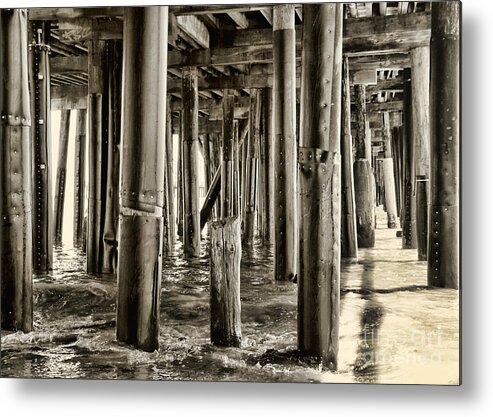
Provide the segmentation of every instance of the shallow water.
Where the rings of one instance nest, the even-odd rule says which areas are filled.
[[[259,246],[243,252],[241,277],[242,325],[243,339],[241,349],[213,347],[209,341],[209,316],[208,259],[206,255],[194,260],[182,260],[177,246],[176,254],[163,263],[160,323],[160,350],[148,354],[115,341],[116,281],[115,276],[97,276],[85,274],[84,255],[76,249],[66,247],[55,251],[55,268],[52,274],[34,277],[34,331],[28,334],[2,331],[1,377],[182,380],[338,382],[458,384],[459,380],[459,292],[454,290],[430,289],[426,288],[426,263],[417,261],[417,251],[400,249],[401,239],[395,237],[395,230],[386,229],[386,214],[379,210],[376,248],[360,250],[359,264],[342,264],[339,371],[335,372],[321,370],[316,363],[302,362],[296,354],[296,284],[273,282],[273,257],[270,249]]]

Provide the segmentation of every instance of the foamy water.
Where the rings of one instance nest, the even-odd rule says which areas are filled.
[[[385,213],[379,210],[376,248],[361,250],[359,264],[343,264],[341,268],[341,305],[339,371],[333,372],[320,370],[318,364],[302,362],[296,353],[296,284],[273,282],[273,257],[270,249],[259,246],[243,253],[241,278],[242,322],[243,341],[241,348],[220,348],[212,346],[209,341],[209,267],[206,242],[201,259],[182,260],[179,246],[174,256],[164,261],[162,281],[159,351],[147,354],[115,341],[116,277],[87,275],[84,256],[80,251],[67,247],[55,250],[55,269],[52,274],[34,277],[34,314],[35,330],[29,334],[2,332],[1,376],[7,377],[117,379],[259,381],[408,383],[455,384],[459,383],[459,292],[454,290],[426,288],[426,263],[417,261],[416,250],[401,250],[401,239],[395,236],[395,230],[386,229]]]

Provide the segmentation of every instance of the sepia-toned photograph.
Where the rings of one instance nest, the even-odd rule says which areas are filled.
[[[432,2],[228,4],[133,6],[0,8],[0,268],[1,290],[0,378],[45,379],[451,385],[461,385],[461,211],[460,207],[461,93],[461,2],[449,0]]]

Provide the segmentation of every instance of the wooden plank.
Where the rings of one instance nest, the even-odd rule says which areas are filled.
[[[54,213],[55,217],[54,226],[54,245],[58,246],[62,244],[63,215],[64,211],[66,176],[66,172],[70,125],[70,110],[63,110],[61,113],[60,129],[59,136],[59,148],[57,168],[55,191],[55,196]]]
[[[43,7],[45,8],[29,8],[29,19],[33,21],[36,20],[58,20],[69,19],[86,18],[109,17],[119,17],[123,16],[123,7],[94,7],[72,8],[67,7],[57,8]]]
[[[371,84],[369,85],[373,85],[377,84],[377,75],[375,70],[369,69],[371,70],[362,70],[354,71],[350,72],[350,83],[354,85],[362,84],[366,85]]]
[[[244,13],[236,11],[232,12],[228,12],[227,15],[233,20],[237,27],[241,28],[239,29],[244,29],[248,28],[249,24],[247,19]]]
[[[261,9],[260,12],[267,22],[268,22],[271,26],[273,22],[273,18],[272,9]]]
[[[79,56],[66,56],[50,57],[50,68],[51,74],[58,74],[78,72],[88,73],[88,57],[83,55]]]
[[[200,47],[205,48],[209,48],[210,37],[209,36],[209,32],[205,24],[196,17],[194,16],[177,16],[176,20],[178,28],[179,28],[190,36]]]
[[[67,43],[78,43],[93,39],[107,40],[114,39],[123,39],[123,24],[122,20],[113,18],[112,19],[104,18],[69,18],[67,19],[59,19],[58,25],[60,41]]]
[[[239,5],[225,4],[223,5],[212,5],[204,6],[206,5],[188,6],[170,6],[170,12],[171,12],[178,16],[181,15],[192,15],[215,14],[235,12],[239,13],[244,12],[257,11],[265,9],[272,8],[272,5],[264,5],[260,4],[256,5]]]
[[[362,52],[390,50],[408,50],[414,47],[428,45],[431,33],[431,13],[423,12],[400,15],[388,16],[379,16],[360,18],[355,19],[351,18],[345,21],[343,50],[345,54]]]

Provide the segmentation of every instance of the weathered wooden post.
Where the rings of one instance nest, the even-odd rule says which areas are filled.
[[[103,214],[103,236],[102,273],[115,273],[118,259],[118,232],[119,218],[120,170],[121,114],[122,104],[122,99],[121,95],[122,85],[123,45],[122,40],[111,40],[107,42],[107,55],[106,70],[107,84],[105,88],[108,102],[107,107],[107,126],[104,130],[103,145],[103,169],[102,178],[106,178],[104,192],[104,200],[105,204]]]
[[[0,194],[1,198],[0,259],[1,291],[1,329],[29,332],[33,329],[32,256],[32,209],[31,197],[32,193],[31,182],[31,115],[29,89],[28,60],[28,22],[26,9],[1,9],[0,14],[0,142]],[[35,52],[34,60],[39,66],[39,56]]]
[[[221,186],[220,197],[221,205],[220,216],[224,219],[233,215],[234,199],[233,191],[234,187],[233,181],[234,181],[233,173],[234,169],[233,152],[234,122],[234,95],[232,91],[228,90],[224,90],[223,99],[223,130],[222,151],[221,172]]]
[[[182,116],[183,112],[180,112],[180,123],[178,145],[178,152],[177,175],[177,234],[183,243],[183,217],[184,219],[183,210],[183,137],[182,120]]]
[[[105,41],[91,40],[89,44],[88,63],[89,79],[88,86],[88,155],[89,159],[88,168],[88,212],[86,242],[87,264],[87,273],[102,273],[103,243],[102,239],[103,229],[103,210],[105,197],[103,179],[103,137],[107,119],[103,113],[104,72],[103,68],[105,48]]]
[[[165,195],[164,187],[166,120],[166,89],[168,6],[158,7],[129,7],[124,9],[124,80],[122,130],[122,167],[120,227],[121,232],[118,267],[117,333],[117,339],[147,351],[158,349],[160,292],[162,257],[162,235],[163,221],[162,212]]]
[[[167,95],[167,108],[166,135],[165,158],[165,170],[164,183],[166,193],[165,198],[164,226],[163,239],[163,252],[168,255],[173,253],[175,242],[175,226],[174,203],[173,163],[173,138],[172,123],[171,100],[171,96]]]
[[[297,149],[296,134],[296,93],[295,10],[294,4],[273,6],[273,79],[274,155],[274,169],[275,247],[275,264],[274,275],[276,280],[296,280],[298,273],[299,254],[298,227],[299,216],[298,211]]]
[[[272,96],[273,92],[271,88],[265,88],[262,93],[262,135],[263,163],[261,167],[263,174],[263,197],[262,201],[264,214],[262,224],[263,229],[262,234],[262,241],[264,245],[271,245],[274,241],[275,218],[274,215],[274,177],[272,168],[274,163],[273,148],[273,141]]]
[[[61,115],[59,139],[59,147],[55,192],[55,212],[54,245],[62,245],[63,218],[65,194],[66,172],[69,137],[71,110],[62,110]]]
[[[428,255],[428,284],[433,286],[459,289],[459,235],[460,231],[459,200],[460,100],[460,23],[461,3],[453,1],[447,1],[442,3],[434,3],[432,9],[431,66],[430,122],[431,126],[430,207],[430,219]]]
[[[397,216],[396,191],[394,171],[394,165],[392,147],[392,143],[390,123],[388,112],[382,112],[382,119],[383,129],[382,129],[384,144],[384,157],[383,162],[385,197],[387,216],[387,222],[388,228],[397,228]]]
[[[430,136],[429,107],[430,85],[429,81],[430,75],[430,58],[428,45],[411,50],[412,94],[412,103],[413,131],[415,151],[415,171],[416,217],[418,252],[418,260],[424,261],[427,260],[428,228],[429,177],[429,148]]]
[[[258,175],[259,145],[261,99],[258,89],[251,89],[250,109],[249,120],[249,128],[246,163],[245,191],[245,206],[243,244],[249,246],[253,245],[255,228],[255,223],[257,212],[257,193],[258,185],[257,181]]]
[[[357,261],[358,257],[357,232],[356,229],[356,215],[354,191],[353,156],[353,147],[351,129],[350,104],[351,104],[348,59],[346,56],[343,61],[342,92],[342,116],[341,123],[342,127],[341,142],[341,157],[342,161],[341,172],[341,210],[342,214],[341,219],[341,256],[352,261]]]
[[[83,241],[83,227],[85,204],[85,199],[84,190],[85,186],[86,138],[86,121],[87,109],[78,109],[77,113],[75,139],[75,152],[74,175],[74,227],[73,225],[74,234],[73,238],[75,246],[80,246]]]
[[[331,370],[337,369],[339,313],[340,269],[340,138],[342,51],[342,4],[329,3],[320,5],[303,5],[302,93],[301,100],[299,164],[300,168],[301,220],[300,271],[298,282],[298,347],[301,354],[317,358]]]
[[[241,222],[238,213],[233,213],[234,201],[234,194],[233,173],[234,169],[233,150],[235,130],[234,125],[234,95],[226,89],[223,96],[223,134],[221,172],[221,220],[209,223],[211,240],[210,269],[211,301],[211,342],[216,345],[240,347],[241,341],[240,267],[241,259]]]
[[[416,208],[414,164],[414,136],[412,132],[413,127],[412,110],[412,105],[411,68],[406,68],[403,72],[404,85],[403,104],[403,139],[404,143],[403,156],[403,174],[404,190],[402,222],[402,229],[403,233],[402,240],[402,249],[417,249],[416,222]]]
[[[31,23],[30,56],[29,68],[31,99],[32,127],[31,131],[33,151],[33,192],[32,196],[33,218],[33,267],[36,272],[47,272],[53,268],[53,223],[51,171],[52,167],[51,146],[51,121],[50,76],[49,53],[50,22],[42,22],[36,21]]]
[[[365,139],[366,133],[366,85],[355,85],[356,122],[357,126],[355,141],[355,148],[356,148],[354,165],[355,197],[357,226],[358,246],[362,248],[369,248],[375,246],[375,182],[374,177],[370,163],[367,159]]]
[[[201,238],[199,197],[198,174],[198,91],[197,67],[184,67],[182,70],[182,99],[183,103],[182,122],[183,146],[183,158],[182,162],[183,166],[183,231],[184,235],[183,242],[185,256],[192,257],[200,256],[200,244]]]

